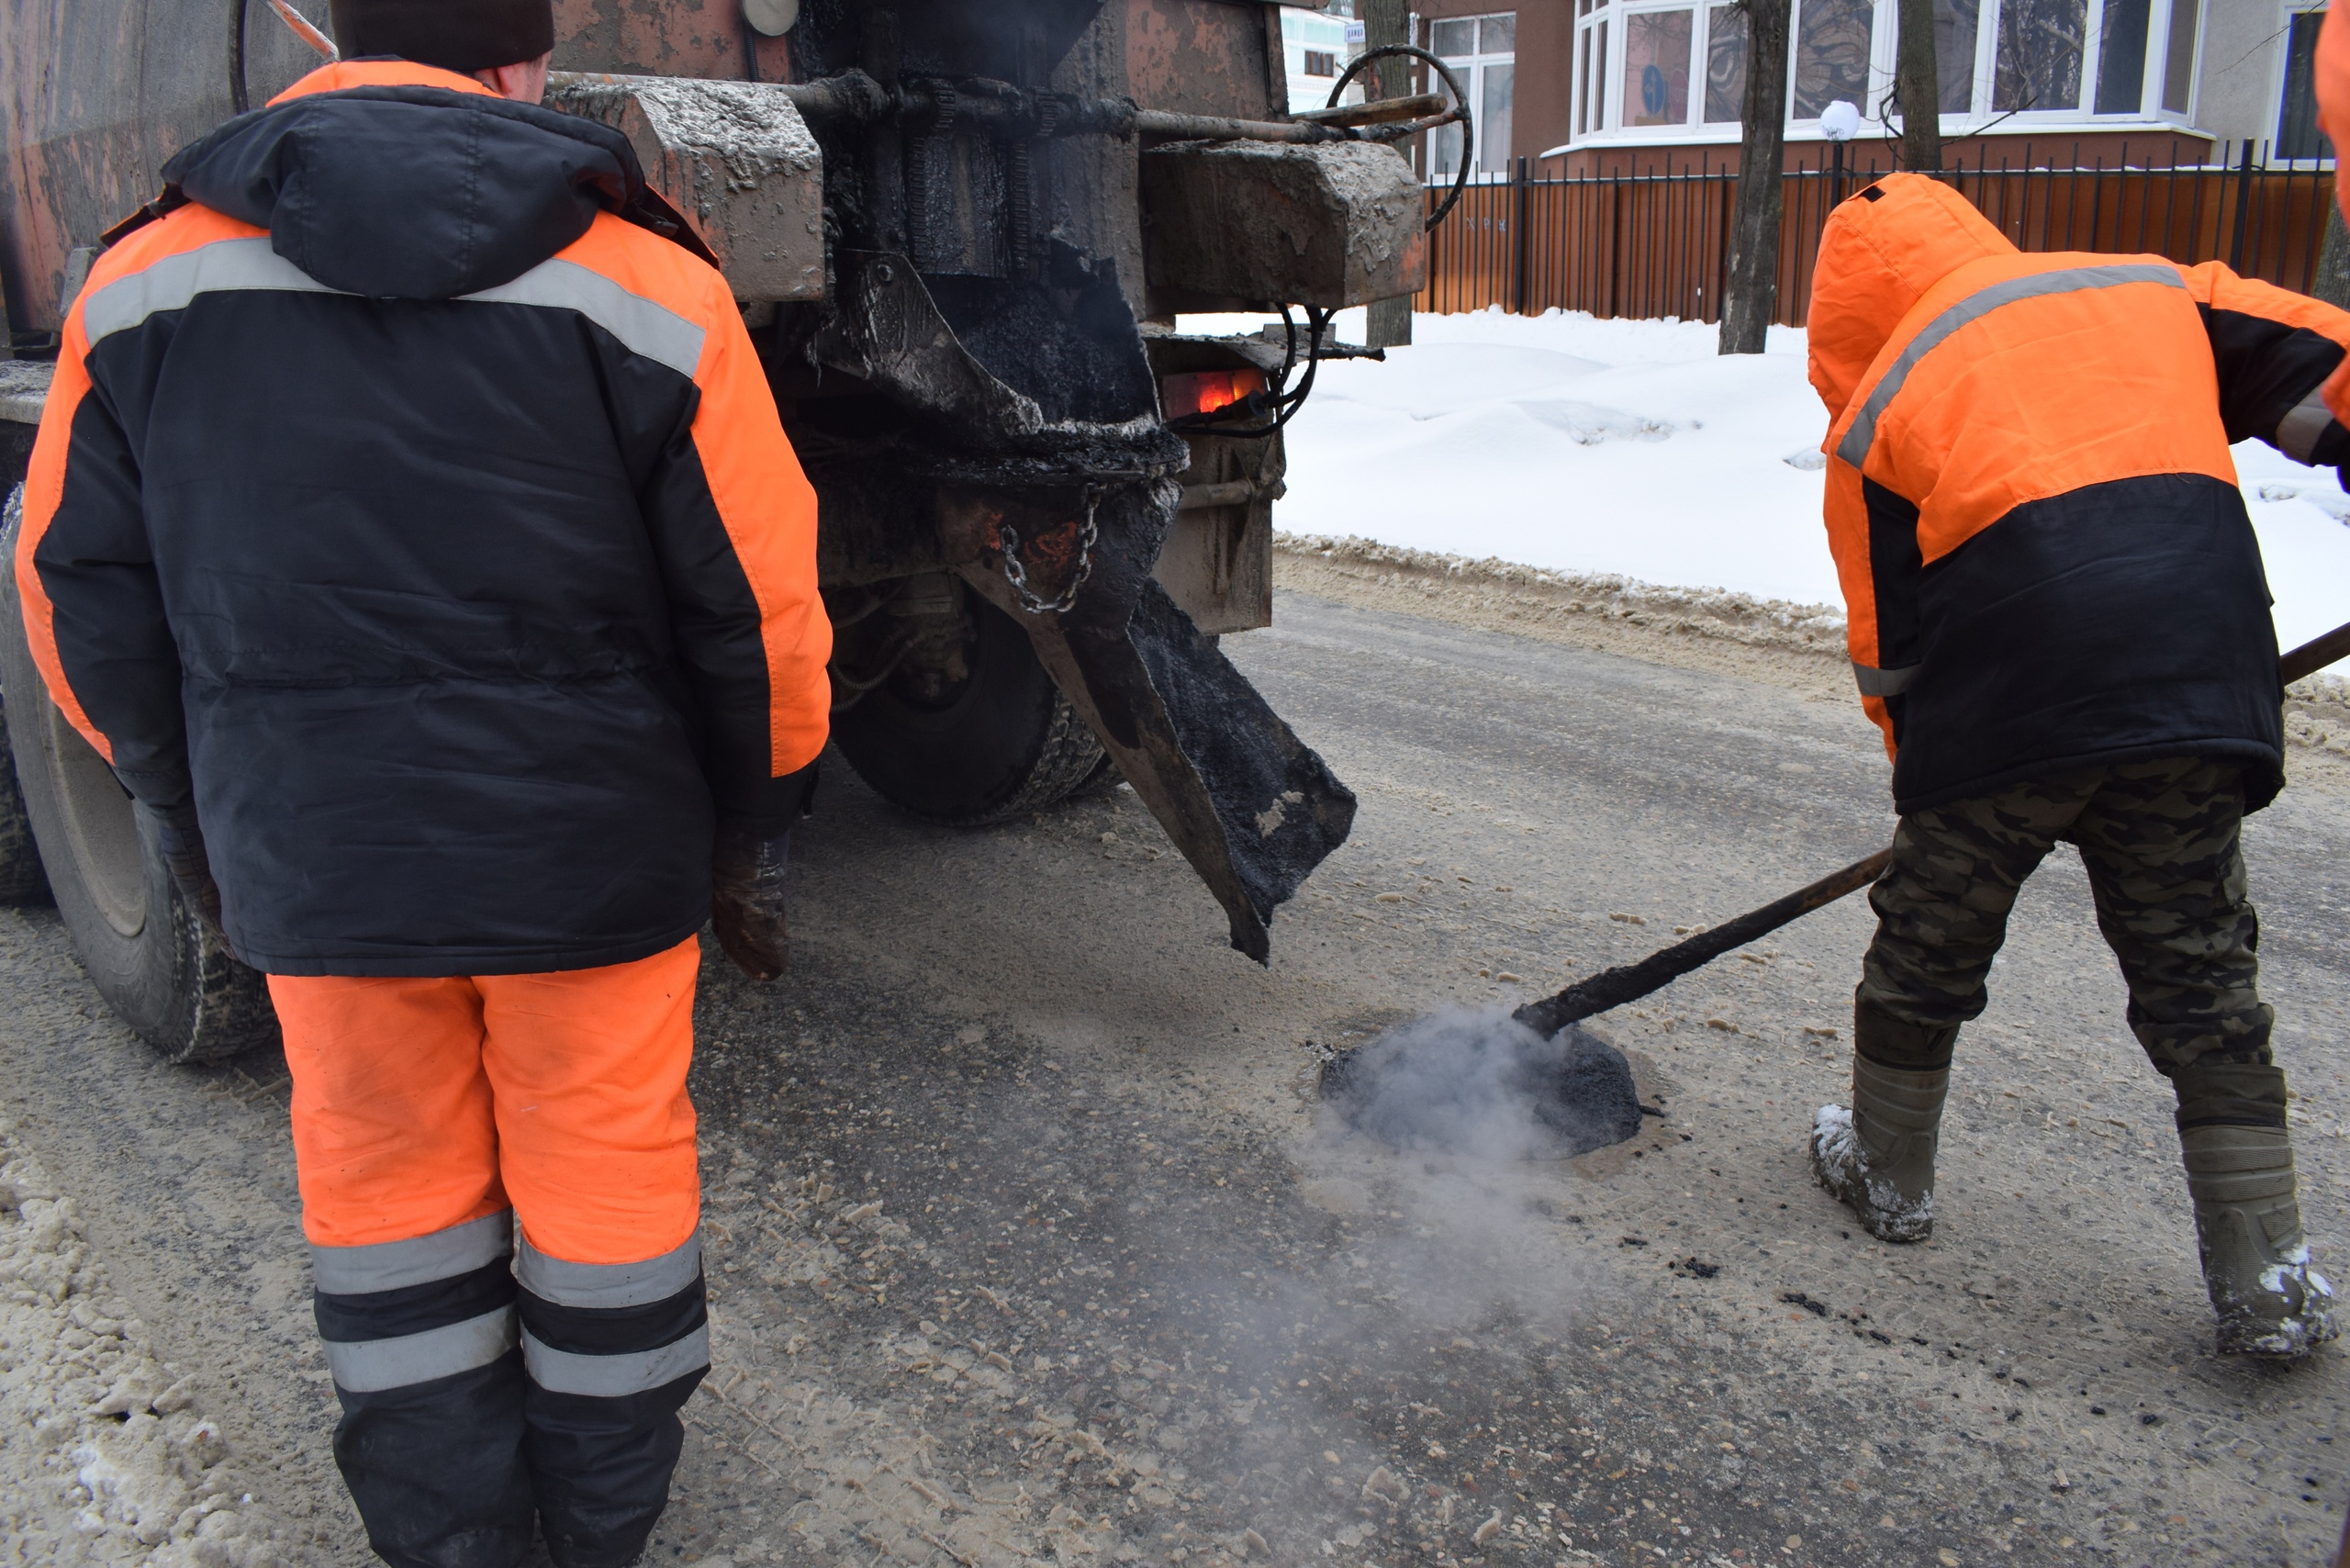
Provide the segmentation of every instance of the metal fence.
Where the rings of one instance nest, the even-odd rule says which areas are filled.
[[[1739,175],[1706,165],[1703,153],[1695,169],[1537,178],[1522,158],[1510,180],[1472,185],[1431,239],[1429,283],[1416,308],[1445,313],[1497,306],[1522,314],[1559,308],[1605,316],[1718,320]],[[2126,143],[2112,164],[2026,143],[1993,160],[1987,146],[1945,175],[2021,249],[2161,254],[2186,264],[2223,259],[2237,272],[2306,292],[2316,269],[2335,175],[2314,161],[2271,165],[2265,144],[2221,145],[2209,162],[2131,165]],[[1834,204],[1890,169],[1882,148],[1850,148],[1841,163],[1829,149],[1785,175],[1776,319],[1793,326],[1805,321],[1820,230]]]

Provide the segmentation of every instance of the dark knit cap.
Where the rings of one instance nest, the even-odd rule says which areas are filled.
[[[536,60],[551,51],[554,39],[552,0],[330,0],[332,28],[340,52],[346,59],[389,55],[463,73]]]

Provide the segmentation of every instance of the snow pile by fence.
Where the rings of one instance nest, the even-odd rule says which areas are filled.
[[[1802,330],[1774,328],[1765,355],[1718,357],[1715,328],[1685,321],[1608,319],[1556,312],[1530,319],[1495,311],[1415,318],[1415,345],[1390,351],[1387,361],[1324,364],[1314,396],[1288,428],[1289,494],[1276,505],[1275,524],[1292,534],[1369,541],[1443,561],[1512,563],[1580,583],[1622,578],[1643,598],[1633,612],[1689,619],[1694,628],[1763,626],[1769,615],[1712,609],[1712,594],[1797,607],[1841,604],[1821,520],[1823,411],[1807,379]],[[2233,454],[2266,565],[2280,644],[2291,647],[2350,620],[2350,502],[2330,471],[2308,469],[2260,442],[2245,442]],[[1187,318],[1186,330],[1255,330],[1258,317]],[[1339,318],[1339,335],[1359,342],[1360,312]],[[1686,590],[1686,610],[1656,596]]]

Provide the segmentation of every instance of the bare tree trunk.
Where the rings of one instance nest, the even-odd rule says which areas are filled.
[[[1407,0],[1357,0],[1365,27],[1366,49],[1409,44]],[[1412,342],[1412,300],[1411,297],[1372,302],[1367,308],[1366,343],[1372,347],[1404,346]],[[1411,94],[1412,61],[1398,56],[1382,62],[1373,69],[1378,81],[1366,84],[1366,96],[1371,98],[1401,97]]]
[[[2344,215],[2337,203],[2328,203],[2325,230],[2311,292],[2317,298],[2342,308],[2350,309],[2350,232],[2345,232]]]
[[[1720,353],[1762,353],[1774,312],[1781,217],[1791,0],[1738,0],[1747,20],[1747,50],[1740,174],[1720,327]]]
[[[1939,121],[1940,91],[1933,0],[1899,0],[1896,88],[1901,119],[1901,153],[1903,168],[1916,172],[1939,173],[1942,165]]]

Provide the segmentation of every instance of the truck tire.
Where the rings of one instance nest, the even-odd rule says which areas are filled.
[[[9,752],[4,688],[0,688],[0,906],[23,907],[50,903],[51,895],[30,820]]]
[[[941,698],[928,698],[908,682],[886,680],[834,718],[833,736],[859,777],[887,801],[913,815],[946,825],[984,827],[1055,805],[1093,778],[1105,759],[1100,743],[1045,671],[1025,633],[1010,616],[975,598],[968,602],[973,633],[965,651],[969,675]]]
[[[278,1026],[262,975],[239,962],[183,902],[160,856],[151,818],[137,809],[106,764],[54,706],[30,656],[13,569],[0,574],[0,690],[7,694],[9,751],[26,813],[62,919],[78,958],[101,996],[144,1041],[169,1062],[217,1061],[279,1040]],[[19,489],[0,520],[0,560],[12,561],[22,511]]]

